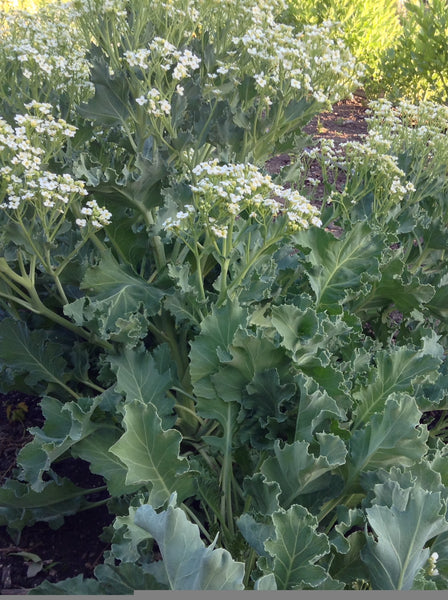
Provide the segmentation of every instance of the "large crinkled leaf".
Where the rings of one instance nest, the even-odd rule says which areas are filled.
[[[381,277],[376,281],[372,283],[372,288],[367,296],[360,301],[359,306],[356,302],[352,309],[358,314],[362,314],[364,320],[377,316],[385,308],[392,305],[404,314],[409,314],[414,309],[421,309],[423,305],[429,303],[435,292],[434,286],[421,282],[417,276],[411,275],[406,264],[401,261],[399,257],[395,257],[380,267]]]
[[[238,327],[245,326],[247,317],[246,311],[237,304],[228,302],[224,307],[218,309],[213,307],[211,313],[201,322],[201,333],[191,342],[190,361],[190,367],[191,381],[194,387],[196,395],[206,398],[213,398],[216,394],[214,387],[209,377],[217,371],[220,365],[219,353],[226,352]]]
[[[289,365],[285,360],[284,351],[275,347],[274,343],[259,330],[255,334],[240,327],[235,333],[232,342],[226,350],[219,353],[219,358],[222,364],[216,373],[211,376],[211,381],[218,395],[227,401],[242,402],[243,397],[247,396],[246,386],[251,383],[256,374],[272,369],[277,369],[281,380],[288,373]]]
[[[128,563],[123,563],[118,565],[102,564],[98,565],[94,571],[95,578],[98,580],[101,592],[106,595],[111,595],[118,594],[134,596],[135,590],[161,590],[168,589],[164,584],[159,582],[152,574],[145,572],[145,568],[138,564]]]
[[[41,429],[36,427],[30,428],[29,432],[34,435],[34,439],[22,448],[17,457],[17,463],[22,469],[21,477],[30,483],[33,490],[40,491],[45,486],[42,477],[44,472],[49,470],[53,461],[61,456],[76,444],[93,433],[99,427],[99,423],[93,421],[92,416],[101,399],[100,395],[96,398],[80,398],[77,402],[62,403],[56,399],[48,397],[43,398],[41,402],[41,409],[46,421]]]
[[[318,520],[303,507],[298,505],[293,505],[286,511],[277,512],[272,515],[272,521],[275,528],[275,536],[264,543],[266,551],[271,555],[272,560],[260,559],[259,564],[265,574],[272,572],[275,576],[276,583],[279,590],[289,590],[294,589],[305,584],[314,587],[323,582],[328,577],[325,569],[315,563],[330,551],[330,546],[326,535],[317,531]]]
[[[381,236],[372,234],[367,221],[357,223],[339,239],[335,238],[331,233],[319,228],[312,228],[294,235],[294,239],[299,246],[311,250],[306,257],[307,263],[307,274],[312,288],[316,296],[316,310],[326,310],[331,313],[339,313],[343,303],[360,293],[365,294],[367,281],[379,278],[379,262],[384,242]]]
[[[394,393],[389,396],[382,413],[377,413],[373,415],[368,423],[361,429],[353,432],[351,437],[348,461],[348,482],[353,483],[362,471],[400,464],[404,466],[411,466],[425,455],[427,448],[426,442],[428,434],[425,428],[419,427],[421,415],[414,398],[404,393]]]
[[[261,372],[257,372],[250,383],[246,387],[246,393],[242,393],[241,402],[242,406],[238,420],[240,424],[239,431],[239,438],[244,443],[250,440],[251,445],[256,448],[261,448],[272,445],[277,433],[281,431],[288,416],[288,410],[291,410],[296,403],[294,396],[296,391],[296,386],[291,383],[281,384],[277,369],[268,369]]]
[[[121,460],[127,468],[126,485],[139,484],[146,487],[150,490],[148,500],[154,507],[160,507],[168,500],[173,491],[177,491],[182,499],[192,494],[192,472],[188,472],[189,468],[188,461],[179,457],[180,444],[182,437],[180,433],[173,429],[163,430],[161,420],[154,405],[140,400],[134,400],[125,404],[124,411],[123,424],[126,431],[121,437],[109,450]]]
[[[243,486],[244,495],[247,499],[248,495],[251,499],[250,506],[251,511],[263,515],[271,515],[280,509],[279,498],[281,491],[279,484],[275,481],[267,481],[265,476],[261,473],[257,473],[252,476],[244,479]]]
[[[108,490],[111,496],[120,496],[133,493],[141,486],[139,484],[133,485],[126,485],[127,468],[109,449],[116,443],[121,436],[121,431],[117,428],[116,430],[106,429],[99,427],[93,434],[79,442],[72,448],[71,453],[74,458],[81,458],[89,463],[89,468],[91,472],[102,476],[106,481]]]
[[[85,578],[81,575],[54,583],[44,581],[38,586],[32,589],[28,594],[37,595],[56,595],[60,596],[73,595],[120,595],[133,596],[136,590],[154,590],[167,589],[162,585],[151,575],[143,570],[142,566],[135,564],[125,563],[127,564],[114,565],[102,564],[97,566],[94,572],[95,578]]]
[[[282,448],[278,439],[274,446],[275,455],[265,460],[261,468],[261,472],[268,481],[278,482],[281,492],[279,499],[280,505],[285,508],[289,508],[295,501],[307,502],[302,496],[327,489],[333,482],[333,477],[331,473],[336,467],[345,464],[347,450],[343,441],[337,436],[322,433],[316,435],[320,448],[320,455],[316,458],[309,450],[309,443],[304,441],[297,441],[292,444],[285,444]]]
[[[325,312],[316,312],[311,300],[301,297],[293,304],[286,304],[272,307],[271,314],[267,322],[260,322],[261,326],[273,328],[281,338],[280,344],[292,359],[296,368],[311,377],[345,408],[350,406],[350,396],[344,388],[344,378],[337,368],[334,358],[340,356],[343,351],[352,355],[353,351],[360,343],[360,325],[356,318],[344,317],[337,315],[329,315]]]
[[[66,382],[69,378],[67,372],[67,364],[63,357],[64,348],[59,344],[50,340],[49,332],[41,330],[30,331],[25,323],[6,318],[0,322],[0,360],[4,365],[21,374],[21,378],[26,385],[25,391],[33,390],[34,393],[45,392],[50,384],[55,384],[60,388],[66,388]]]
[[[103,592],[99,583],[96,579],[85,578],[82,574],[77,575],[77,576],[54,583],[47,581],[43,582],[29,591],[27,595],[56,595],[60,596],[71,595],[102,595]]]
[[[164,428],[172,427],[177,416],[173,415],[174,401],[165,394],[174,383],[170,368],[161,373],[152,355],[148,352],[137,351],[133,349],[127,348],[118,355],[109,355],[109,361],[117,377],[116,391],[124,393],[127,401],[137,399],[145,403],[151,403],[156,407]]]
[[[402,489],[396,482],[393,497],[394,502],[391,506],[376,504],[366,510],[367,518],[376,538],[368,534],[366,548],[360,554],[370,573],[373,589],[386,590],[411,590],[416,575],[426,562],[431,552],[425,546],[429,540],[448,530],[448,523],[445,517],[447,508],[446,503],[441,501],[440,492],[430,492],[417,485],[411,488]]]
[[[213,307],[211,313],[201,322],[201,331],[191,344],[190,359],[190,371],[192,383],[198,396],[209,397],[215,397],[215,391],[210,381],[210,376],[218,370],[220,363],[219,352],[226,352],[234,337],[236,330],[241,326],[246,326],[246,312],[238,304],[228,302],[224,307],[217,309]]]
[[[381,412],[387,399],[392,393],[406,391],[413,392],[413,383],[418,383],[435,380],[438,376],[437,370],[441,363],[444,355],[443,347],[437,341],[437,336],[423,339],[422,350],[417,350],[404,347],[400,347],[391,351],[382,351],[376,354],[376,365],[370,370],[370,381],[368,385],[352,393],[357,405],[354,411],[354,427],[358,428],[368,421],[371,415],[377,412]]]
[[[211,313],[201,322],[201,332],[191,344],[191,350],[190,355],[191,361],[192,381],[195,383],[210,374],[215,372],[220,363],[219,351],[225,352],[231,343],[238,328],[245,325],[246,321],[246,311],[237,304],[228,302],[224,307],[220,308],[213,307]]]
[[[64,313],[75,321],[79,325],[87,325],[102,338],[125,343],[131,346],[147,335],[147,318],[155,314],[159,311],[164,293],[144,280],[127,271],[117,263],[110,253],[102,255],[99,264],[88,269],[82,283],[82,288],[88,292],[88,297],[81,298],[70,304],[64,306]]]
[[[206,547],[201,539],[198,526],[188,521],[183,510],[175,506],[176,498],[174,494],[167,509],[158,514],[151,505],[146,505],[137,509],[135,520],[136,524],[150,533],[156,541],[162,555],[164,571],[169,582],[169,588],[173,590],[243,590],[244,563],[234,561],[228,551],[221,549],[214,549],[213,545]]]

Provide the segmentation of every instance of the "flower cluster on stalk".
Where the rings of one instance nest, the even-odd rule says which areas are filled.
[[[319,103],[324,104],[337,102],[347,91],[347,82],[353,87],[359,86],[363,70],[362,65],[357,65],[355,59],[346,48],[343,42],[332,38],[331,31],[335,26],[328,21],[320,26],[306,26],[297,34],[291,26],[275,22],[272,18],[266,25],[266,17],[255,12],[253,26],[242,35],[233,37],[233,42],[238,50],[247,56],[246,60],[238,63],[246,62],[245,69],[251,72],[258,88],[264,94],[276,94],[279,86],[285,95],[310,97]]]
[[[320,226],[319,211],[295,190],[287,189],[275,184],[269,175],[262,174],[253,164],[230,164],[220,165],[217,160],[198,164],[192,171],[193,181],[190,187],[193,194],[193,203],[186,206],[173,217],[166,219],[162,226],[167,230],[175,232],[205,229],[213,236],[219,238],[227,238],[230,223],[237,218],[243,218],[254,223],[266,224],[281,216],[285,217],[287,231],[292,232],[307,228],[311,225]]]
[[[14,70],[17,88],[13,92],[20,95],[26,83],[33,91],[34,99],[38,93],[41,99],[48,99],[51,93],[69,93],[73,101],[81,101],[89,98],[94,88],[90,81],[90,65],[86,57],[87,51],[80,32],[76,26],[75,12],[69,3],[62,4],[54,2],[43,7],[37,12],[17,11],[0,13],[0,61],[9,71]]]
[[[14,128],[0,117],[0,208],[8,212],[11,219],[19,221],[31,205],[44,226],[50,227],[66,213],[69,206],[75,198],[87,195],[84,182],[73,178],[69,173],[57,174],[47,170],[47,163],[50,156],[54,155],[67,139],[75,135],[77,129],[62,119],[57,119],[52,116],[52,105],[33,101],[25,106],[31,112],[14,116],[17,124]],[[97,205],[95,201],[89,200],[86,207],[80,211],[89,216],[93,227],[100,228],[110,223],[110,213]],[[88,221],[78,219],[77,224],[82,227],[86,225]]]

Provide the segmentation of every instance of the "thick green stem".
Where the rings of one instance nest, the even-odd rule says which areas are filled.
[[[195,256],[196,268],[197,279],[201,300],[205,301],[206,298],[203,281],[203,274],[202,269],[201,258],[196,244],[193,248],[194,258]]]

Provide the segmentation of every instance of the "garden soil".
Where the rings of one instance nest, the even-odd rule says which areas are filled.
[[[26,595],[29,590],[46,580],[54,583],[79,574],[92,578],[94,569],[102,560],[103,554],[109,547],[108,543],[99,538],[104,528],[111,524],[114,518],[105,505],[64,518],[64,526],[54,530],[45,523],[38,523],[24,529],[19,539],[13,540],[4,527],[0,527],[0,595]],[[21,448],[31,440],[30,427],[42,427],[44,421],[39,405],[39,399],[16,392],[0,396],[0,486],[16,470],[16,457]],[[358,140],[367,132],[365,119],[366,99],[360,91],[353,99],[344,101],[334,106],[333,111],[320,114],[304,130],[314,138],[334,139],[335,144]],[[98,487],[105,484],[102,478],[90,472],[86,462],[70,458],[58,464],[56,468],[58,475],[65,476],[81,487]],[[267,170],[274,173],[289,162],[289,156],[283,155],[270,159]],[[30,554],[39,556],[38,567],[29,570]],[[318,164],[312,165],[310,176],[319,178]],[[97,495],[88,499],[97,502],[102,497]],[[10,421],[14,414],[23,420]]]

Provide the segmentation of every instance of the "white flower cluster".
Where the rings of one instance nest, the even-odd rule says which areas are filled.
[[[84,182],[73,178],[70,174],[58,175],[46,169],[47,154],[56,152],[68,137],[73,137],[77,129],[61,119],[56,120],[51,114],[52,106],[33,101],[26,106],[37,114],[16,115],[15,120],[19,125],[13,127],[0,117],[0,209],[11,211],[10,217],[15,220],[14,213],[22,214],[32,205],[38,215],[48,215],[46,221],[50,224],[55,221],[51,215],[64,214],[74,198],[87,195]],[[92,225],[97,228],[109,224],[111,215],[104,209],[100,209],[94,201],[88,201],[86,214],[90,214]]]
[[[50,90],[65,92],[69,91],[75,102],[87,99],[94,90],[90,80],[90,66],[86,58],[86,49],[81,34],[76,27],[75,13],[70,4],[50,3],[36,12],[16,11],[0,14],[0,62],[7,63],[9,68],[19,73],[33,85]]]
[[[86,206],[81,209],[81,213],[87,216],[91,217],[90,222],[95,228],[100,229],[105,226],[109,225],[111,222],[112,214],[108,210],[103,207],[100,207],[94,199],[91,199],[86,202]],[[76,222],[78,226],[83,227],[87,226],[87,219],[77,219]]]
[[[356,60],[345,47],[342,41],[333,39],[331,35],[332,24],[326,22],[320,26],[306,26],[300,34],[296,34],[293,28],[287,25],[276,23],[272,18],[266,26],[266,17],[259,17],[262,23],[255,23],[244,35],[234,37],[233,41],[241,51],[251,57],[252,75],[258,87],[274,94],[280,85],[285,92],[299,91],[305,96],[312,97],[318,102],[324,104],[329,102],[334,103],[344,96],[352,89],[360,85],[359,80],[363,73],[363,68],[356,64]],[[258,13],[254,12],[254,21],[258,20]]]
[[[171,70],[171,75],[174,80],[180,80],[185,78],[200,67],[201,59],[187,49],[180,51],[175,46],[165,39],[160,37],[155,37],[150,44],[148,48],[140,48],[133,51],[126,51],[124,54],[124,59],[130,67],[137,67],[145,71],[153,70],[156,65],[160,65],[163,70],[167,72]]]
[[[295,190],[285,189],[273,183],[270,175],[264,175],[252,164],[233,164],[219,165],[217,159],[197,165],[192,172],[195,182],[191,187],[195,204],[186,207],[186,212],[179,212],[175,218],[166,219],[163,227],[168,230],[180,230],[187,231],[196,224],[207,229],[217,237],[227,237],[229,223],[237,217],[251,219],[255,222],[266,223],[281,215],[286,215],[288,230],[295,231],[308,228],[310,225],[321,226],[317,209]]]
[[[106,13],[111,12],[120,17],[125,17],[127,13],[126,12],[126,5],[128,0],[103,0],[102,8]]]
[[[37,134],[41,134],[45,136],[49,139],[53,139],[58,136],[70,137],[74,137],[77,129],[62,119],[55,119],[52,115],[53,106],[47,103],[41,103],[33,100],[29,103],[23,106],[29,111],[35,111],[36,115],[27,114],[25,115],[16,115],[15,120],[18,125],[23,127],[29,132],[34,130]],[[19,129],[15,129],[16,133],[22,131]]]
[[[74,3],[77,9],[86,13],[94,11],[104,14],[110,14],[115,17],[127,17],[127,12],[126,10],[129,0],[75,0]]]
[[[422,102],[418,106],[402,100],[396,106],[384,99],[370,102],[368,113],[369,131],[362,142],[351,142],[339,145],[339,149],[329,148],[327,141],[322,145],[320,160],[327,173],[332,173],[334,183],[341,168],[347,174],[347,181],[344,193],[347,198],[351,195],[351,201],[354,205],[357,201],[357,192],[364,193],[373,192],[377,206],[382,206],[384,214],[401,203],[415,203],[435,190],[448,192],[447,174],[448,170],[448,107],[430,102]],[[400,167],[402,157],[406,157],[406,172]]]
[[[136,102],[141,106],[146,106],[148,114],[158,117],[164,115],[169,115],[171,112],[171,104],[166,99],[162,98],[161,93],[155,88],[151,88],[147,94],[136,98]]]
[[[124,53],[124,59],[128,66],[142,71],[143,78],[139,86],[143,93],[135,99],[140,106],[145,106],[147,113],[155,117],[167,116],[171,114],[171,102],[173,94],[184,95],[184,89],[179,82],[188,77],[195,71],[200,68],[201,59],[188,49],[181,51],[165,39],[160,37],[155,37],[147,48],[140,48],[134,51],[128,51]],[[168,81],[164,73],[170,73],[172,81]],[[161,68],[164,77],[159,77]]]
[[[427,572],[429,576],[434,576],[439,575],[439,571],[436,567],[437,560],[439,559],[439,555],[437,552],[433,552],[430,556],[428,560],[428,565]]]
[[[369,138],[384,139],[390,152],[396,155],[406,152],[422,159],[429,165],[430,160],[439,163],[446,163],[448,158],[448,142],[446,133],[448,129],[448,107],[428,101],[415,105],[403,100],[395,106],[385,99],[372,101],[369,106],[367,121],[369,125]]]

